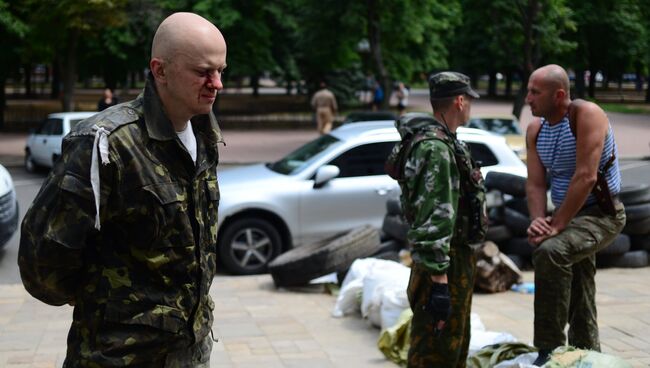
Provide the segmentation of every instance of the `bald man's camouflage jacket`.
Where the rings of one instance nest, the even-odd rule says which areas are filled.
[[[396,144],[387,161],[386,169],[389,174],[398,181],[401,189],[401,201],[404,213],[410,225],[407,238],[414,251],[414,260],[430,273],[437,274],[446,273],[450,259],[450,247],[481,243],[486,233],[488,220],[486,207],[484,181],[479,168],[472,158],[469,149],[448,132],[445,128],[430,115],[421,113],[409,113],[397,120],[396,125],[403,142]]]
[[[199,116],[191,121],[197,141],[196,166],[164,113],[150,76],[143,94],[134,100],[106,110],[80,123],[64,140],[61,157],[46,180],[23,221],[18,263],[25,288],[35,297],[48,304],[61,305],[68,303],[74,305],[73,321],[69,335],[65,367],[163,366],[167,353],[189,348],[210,337],[214,305],[208,293],[215,271],[219,193],[216,171],[218,160],[217,143],[223,142],[214,114]],[[93,149],[97,150],[97,131],[103,131],[108,144],[108,163],[102,162],[98,154],[100,185],[100,231],[95,228],[96,207],[90,177]]]

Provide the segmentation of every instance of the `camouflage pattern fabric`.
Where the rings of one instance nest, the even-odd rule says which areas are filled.
[[[594,277],[596,272],[595,253],[612,243],[624,226],[626,221],[624,207],[620,202],[616,207],[616,216],[605,215],[595,204],[579,212],[563,231],[557,235],[542,242],[533,252],[533,262],[535,267],[534,334],[534,344],[537,348],[550,350],[566,344],[565,326],[569,323],[568,340],[570,346],[586,349],[600,351],[595,298],[596,287]]]
[[[209,349],[206,342],[210,335],[214,305],[208,293],[216,270],[217,213],[219,201],[216,167],[218,160],[217,143],[223,141],[215,118],[212,114],[191,119],[197,141],[197,161],[195,165],[164,113],[150,75],[143,94],[134,100],[108,109],[82,122],[64,139],[62,155],[43,185],[23,221],[18,261],[24,286],[35,297],[51,305],[74,304],[73,322],[68,337],[68,349],[64,367],[108,367],[139,366],[154,367],[199,366],[209,360]],[[94,135],[98,127],[108,130],[110,164],[100,166],[101,190],[101,231],[94,229],[95,205],[89,177]],[[193,352],[190,359],[178,364],[167,363],[178,351]]]
[[[414,213],[407,236],[409,243],[413,248],[414,263],[408,288],[408,295],[413,314],[408,367],[464,367],[468,351],[470,332],[469,322],[476,263],[474,252],[468,241],[468,227],[475,214],[465,197],[469,194],[475,194],[477,199],[484,198],[484,193],[467,193],[461,183],[462,173],[474,172],[475,167],[466,146],[460,142],[456,145],[451,143],[455,137],[450,137],[441,125],[430,117],[424,120],[408,114],[397,121],[397,128],[403,138],[410,135],[423,134],[430,138],[419,142],[411,151],[403,166],[403,180],[399,181],[402,192],[401,200],[404,211]],[[427,300],[431,286],[430,274],[444,274],[448,276],[451,299],[452,313],[447,325],[440,337],[435,337],[431,315],[421,309]],[[401,149],[401,144],[397,144],[388,160],[394,160]],[[484,191],[480,174],[475,186],[477,192]],[[457,154],[468,158],[459,163],[456,159]],[[462,150],[462,154],[453,152],[456,148]],[[469,165],[462,168],[457,165]]]

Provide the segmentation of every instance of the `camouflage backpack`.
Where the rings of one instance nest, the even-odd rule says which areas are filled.
[[[469,244],[476,244],[484,241],[488,225],[488,218],[485,197],[485,191],[484,181],[479,167],[470,155],[469,149],[455,138],[449,135],[443,127],[431,117],[427,115],[426,119],[433,129],[429,129],[425,132],[421,130],[413,133],[407,133],[395,147],[386,161],[385,170],[388,175],[399,182],[401,188],[404,184],[404,167],[413,148],[422,141],[427,140],[437,139],[445,143],[453,152],[459,170],[461,193],[459,201],[459,208],[466,208],[468,212],[460,211],[456,227],[457,235],[462,235],[466,237]],[[415,215],[409,203],[403,203],[403,210],[405,217],[409,223],[413,222]],[[407,115],[403,119],[414,118]],[[417,119],[424,119],[418,115]]]

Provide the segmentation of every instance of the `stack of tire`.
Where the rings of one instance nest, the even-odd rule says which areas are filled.
[[[629,186],[623,186],[618,196],[625,206],[626,218],[626,225],[622,232],[613,244],[602,250],[597,255],[597,267],[609,267],[632,268],[645,267],[649,265],[650,239],[650,186],[643,184]]]
[[[487,239],[497,243],[501,252],[506,254],[522,269],[532,269],[532,252],[534,248],[528,243],[526,231],[530,223],[525,190],[526,178],[506,173],[490,172],[486,177],[485,184],[488,191],[496,191],[504,197],[503,206],[490,209],[490,226],[488,230]],[[621,234],[608,246],[597,253],[596,258],[598,267],[611,267],[632,268],[649,266],[648,253],[650,249],[650,186],[643,184],[631,186],[624,186],[618,194],[626,209],[627,223]]]

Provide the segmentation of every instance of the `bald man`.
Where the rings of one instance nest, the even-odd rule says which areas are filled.
[[[217,144],[223,142],[212,108],[217,92],[223,88],[221,76],[226,64],[226,43],[219,30],[204,18],[191,13],[175,13],[160,24],[153,41],[149,75],[143,93],[134,100],[110,108],[77,125],[63,142],[62,154],[24,218],[18,260],[24,287],[35,297],[51,305],[74,305],[73,321],[68,337],[68,348],[64,367],[208,367],[212,343],[211,333],[213,302],[208,294],[215,271],[215,251],[219,194],[216,173],[218,158]]]
[[[536,247],[533,254],[535,273],[535,298],[534,343],[540,350],[536,365],[543,365],[553,349],[566,344],[565,327],[569,324],[568,341],[571,346],[600,351],[595,300],[595,253],[610,244],[621,231],[625,223],[625,211],[617,196],[621,185],[620,173],[616,156],[617,150],[612,130],[605,112],[594,103],[570,99],[569,79],[565,70],[557,65],[548,65],[536,70],[529,79],[527,101],[534,116],[541,117],[531,123],[527,130],[528,179],[526,186],[531,223],[528,232],[529,243]],[[551,196],[555,209],[551,215],[547,217],[547,172],[550,177]]]

